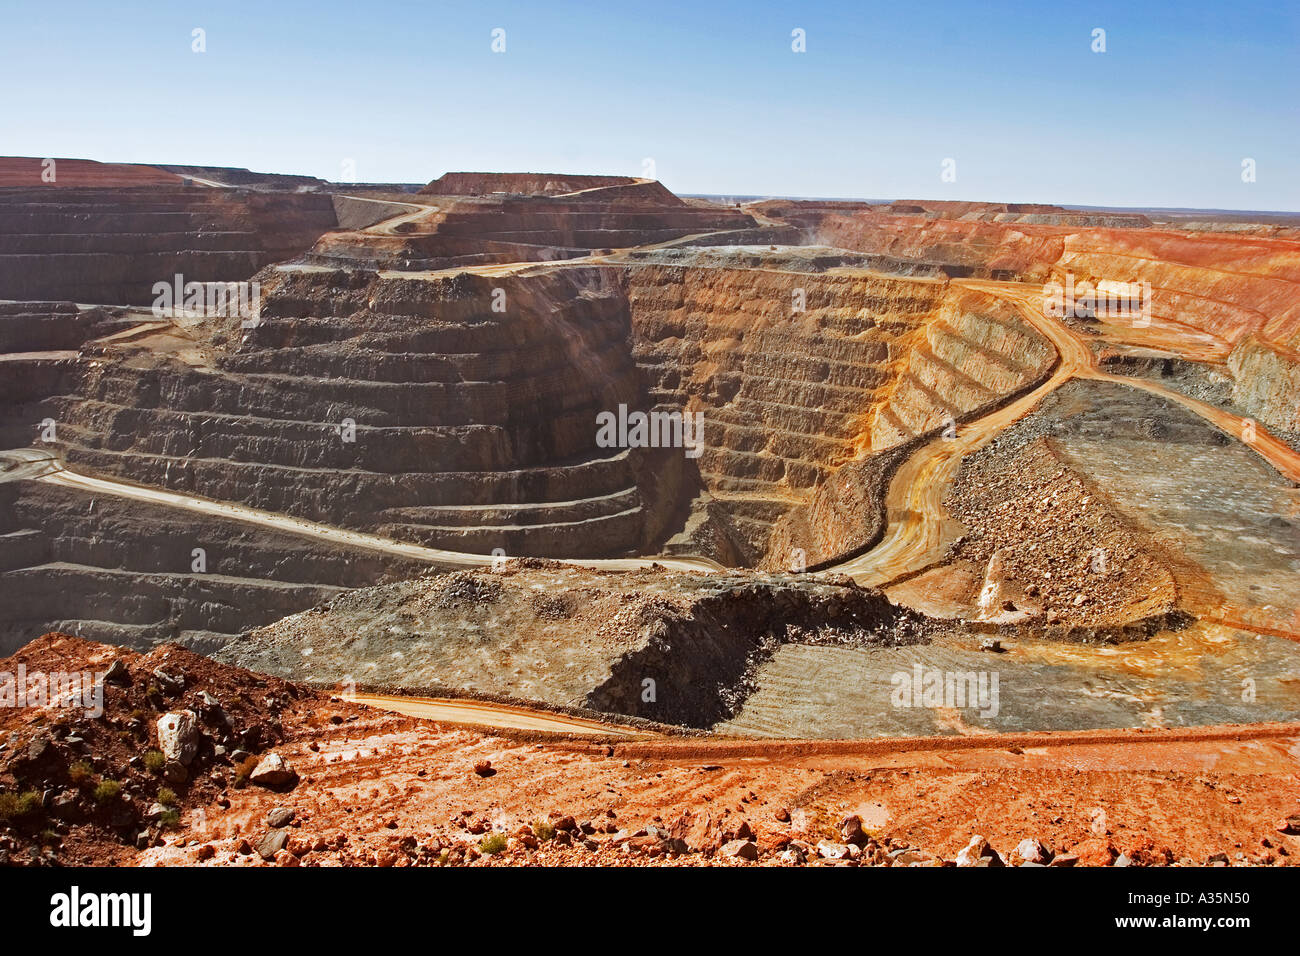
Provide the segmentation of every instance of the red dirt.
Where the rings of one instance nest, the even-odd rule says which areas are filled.
[[[268,742],[301,776],[287,793],[236,785],[230,763],[201,747],[193,784],[178,785],[179,827],[149,834],[153,846],[140,852],[96,809],[89,820],[68,824],[31,820],[0,829],[0,843],[14,862],[30,862],[44,830],[62,828],[61,839],[42,859],[64,863],[263,865],[254,845],[268,833],[267,814],[278,806],[295,811],[272,865],[411,865],[415,864],[740,865],[744,860],[718,852],[726,842],[753,832],[756,866],[790,862],[783,849],[798,847],[843,840],[840,821],[857,815],[866,831],[855,846],[851,865],[950,861],[974,834],[983,834],[1004,857],[1024,838],[1040,838],[1050,850],[1102,865],[1122,851],[1136,864],[1201,863],[1222,852],[1228,861],[1287,865],[1300,850],[1300,836],[1279,833],[1277,821],[1297,813],[1300,727],[1285,725],[1163,732],[997,735],[924,741],[769,742],[661,738],[618,745],[457,727],[359,707],[310,690],[213,662],[168,645],[145,656],[60,635],[47,635],[4,662],[0,668],[103,669],[115,658],[126,658],[133,681],[129,689],[109,684],[103,721],[32,709],[0,712],[9,745],[0,753],[5,789],[57,788],[58,760],[43,764],[43,781],[26,755],[31,739],[62,723],[92,743],[97,775],[127,781],[131,806],[153,801],[158,777],[126,766],[127,759],[155,745],[152,728],[158,712],[196,703],[201,688],[220,700],[236,728],[252,722],[271,729]],[[145,692],[157,667],[185,677],[184,693],[150,704]],[[489,834],[498,833],[505,848],[491,856],[479,848]],[[915,848],[895,863],[888,854],[904,847]],[[143,715],[144,737],[128,725]],[[551,825],[566,835],[549,840]],[[56,738],[56,755],[69,746]]]
[[[55,158],[54,182],[46,182],[43,178],[45,159],[34,157],[0,157],[0,187],[28,187],[46,185],[61,187],[123,187],[165,184],[178,185],[183,182],[182,177],[150,166],[129,164],[100,163],[91,160]]]

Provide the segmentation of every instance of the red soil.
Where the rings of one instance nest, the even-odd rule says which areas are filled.
[[[857,815],[865,831],[852,863],[884,865],[950,860],[978,833],[1004,855],[1025,837],[1086,864],[1105,864],[1122,851],[1137,865],[1206,860],[1222,852],[1230,862],[1289,864],[1300,851],[1300,836],[1278,830],[1279,821],[1295,814],[1300,727],[1282,725],[1161,732],[996,735],[919,740],[782,742],[660,737],[622,744],[449,725],[365,708],[165,646],[146,656],[61,635],[47,635],[0,664],[0,669],[105,669],[114,659],[126,660],[132,683],[108,685],[104,718],[36,708],[0,709],[0,785],[7,792],[51,792],[58,802],[0,826],[0,848],[11,862],[262,865],[256,846],[268,833],[270,811],[288,807],[294,819],[274,835],[285,843],[265,861],[277,865],[547,864],[612,865],[739,865],[743,860],[718,851],[732,839],[752,833],[758,866],[791,861],[781,851],[795,847],[842,840],[841,821]],[[132,758],[157,745],[155,724],[160,712],[197,707],[204,736],[187,783],[174,785],[179,821],[173,826],[149,825],[146,850],[133,845],[163,781]],[[226,728],[261,727],[264,741],[251,749],[283,755],[300,776],[295,786],[276,792],[240,782],[229,758],[211,750]],[[66,779],[68,760],[88,744],[94,774],[80,783]],[[97,779],[123,781],[123,794],[103,804],[89,796]],[[155,669],[184,680],[184,691],[167,689]],[[501,852],[483,853],[482,840],[500,833]],[[229,722],[215,717],[203,693],[218,701]],[[916,849],[897,861],[889,853],[906,845]],[[552,825],[565,836],[547,840]]]
[[[142,165],[103,163],[79,159],[54,159],[54,182],[44,182],[45,159],[34,157],[0,157],[0,187],[27,187],[47,185],[61,187],[124,187],[169,184],[176,185],[183,183],[182,177],[153,167]]]

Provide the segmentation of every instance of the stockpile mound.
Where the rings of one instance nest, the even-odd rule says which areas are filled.
[[[1039,438],[1023,445],[995,444],[966,460],[944,505],[968,529],[949,555],[957,562],[972,565],[982,582],[974,610],[981,619],[1009,623],[1030,622],[1077,629],[1114,627],[1142,621],[1154,626],[1166,624],[1178,606],[1178,591],[1168,558],[1115,510],[1103,494],[1065,464],[1055,452],[1050,438]]]
[[[656,568],[623,573],[601,572],[530,559],[508,562],[502,569],[448,573],[340,595],[329,603],[254,631],[218,652],[221,661],[295,680],[439,694],[466,692],[590,709],[703,728],[731,715],[745,698],[754,669],[784,642],[827,643],[869,647],[925,641],[929,621],[892,605],[880,592],[859,588],[847,579],[745,573],[710,575],[672,573]]]

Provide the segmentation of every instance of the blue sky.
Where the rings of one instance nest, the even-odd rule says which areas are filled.
[[[974,199],[1092,204],[1300,210],[1300,3],[771,3],[577,3],[297,2],[7,2],[0,42],[0,154],[225,165],[340,179],[347,159],[361,181],[425,181],[453,169],[641,174],[647,157],[667,187],[689,193]],[[191,30],[205,29],[207,52],[191,52]],[[505,29],[506,52],[491,52],[491,30]],[[1091,51],[1093,28],[1106,30],[1106,53]],[[806,31],[806,53],[790,50],[794,28]],[[1241,182],[1244,158],[1256,160],[1256,182]],[[945,158],[956,160],[956,182],[940,181]]]

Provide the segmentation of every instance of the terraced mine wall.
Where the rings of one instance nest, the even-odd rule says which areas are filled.
[[[1251,224],[1231,233],[1188,232],[1152,227],[1149,221],[1134,223],[1123,216],[989,215],[925,208],[912,215],[899,215],[896,206],[854,210],[799,204],[766,203],[755,207],[804,227],[828,245],[934,263],[942,268],[961,267],[971,276],[1031,282],[1146,282],[1151,286],[1151,317],[1189,327],[1221,341],[1221,352],[1236,379],[1234,401],[1270,427],[1294,433],[1300,425],[1297,397],[1300,361],[1300,246],[1291,235]],[[960,218],[936,218],[960,213]]]
[[[1058,227],[1032,226],[1018,227],[1002,223],[936,218],[932,216],[894,215],[879,212],[819,215],[814,212],[805,216],[804,220],[819,242],[847,249],[927,263],[943,268],[959,268],[965,276],[989,279],[1011,279],[1028,282],[1045,282],[1051,265],[1061,257],[1068,230]]]
[[[1229,356],[1228,365],[1234,377],[1233,400],[1252,412],[1268,427],[1283,432],[1300,433],[1300,350],[1268,342],[1252,336],[1239,341]],[[1293,345],[1300,345],[1300,334],[1293,341]]]
[[[104,361],[79,361],[23,408],[11,446],[29,445],[32,423],[53,418],[70,465],[137,482],[455,550],[558,557],[613,556],[652,552],[689,522],[684,508],[705,492],[687,547],[735,564],[757,565],[769,550],[773,523],[808,502],[841,467],[872,450],[870,430],[882,407],[925,433],[946,413],[959,417],[1021,383],[997,360],[1003,348],[1027,355],[1035,344],[1012,327],[961,310],[943,282],[878,275],[712,267],[716,252],[698,250],[691,265],[581,266],[497,276],[381,274],[363,269],[277,268],[262,272],[262,321],[250,329],[223,318],[203,330],[215,352],[210,365],[151,351],[147,339],[103,347]],[[694,460],[678,449],[600,448],[595,417],[622,406],[636,410],[704,413],[705,451]],[[844,473],[809,514],[824,523],[826,540],[808,549],[814,556],[867,539],[878,531],[869,519],[849,530],[829,519],[879,490],[856,468]],[[919,372],[918,341],[934,342]]]
[[[158,167],[132,164],[101,163],[91,160],[64,158],[14,157],[0,157],[0,188],[13,187],[49,189],[74,187],[127,187],[160,185],[165,186],[182,184],[179,177]]]
[[[644,407],[637,369],[628,350],[629,320],[625,298],[612,270],[593,268],[556,271],[529,277],[484,277],[462,274],[426,279],[383,277],[359,271],[275,271],[265,276],[262,322],[243,330],[230,321],[213,336],[240,340],[208,369],[123,345],[111,360],[87,365],[73,390],[54,396],[30,413],[55,418],[68,463],[129,480],[456,550],[561,556],[622,555],[648,548],[675,511],[686,475],[683,450],[599,448],[595,416],[620,405]]]
[[[1050,344],[995,298],[950,289],[944,280],[716,267],[705,250],[690,264],[629,267],[627,283],[636,339],[634,349],[654,407],[704,409],[706,448],[698,463],[702,482],[710,495],[706,525],[691,540],[706,547],[712,539],[731,542],[739,563],[785,568],[797,548],[815,565],[869,547],[883,527],[883,488],[899,456],[867,457],[875,453],[906,445],[941,428],[984,413],[1043,379],[1056,359]]]
[[[176,641],[204,654],[214,651],[245,630],[329,600],[343,589],[414,576],[426,569],[423,564],[362,549],[327,545],[290,534],[108,496],[93,496],[38,481],[0,483],[0,593],[0,652],[9,653],[43,633],[58,630],[92,639],[143,649],[164,641]],[[202,564],[196,565],[196,548],[202,551]]]
[[[449,196],[431,207],[429,215],[395,225],[391,232],[336,232],[321,238],[308,261],[337,266],[430,270],[512,262],[540,262],[579,257],[590,252],[673,241],[692,235],[731,230],[756,230],[757,222],[743,211],[719,206],[686,204],[656,183],[636,183],[559,196]],[[784,227],[771,227],[755,234],[785,233]]]
[[[907,351],[906,366],[875,413],[871,433],[871,449],[877,450],[891,447],[937,428],[988,412],[1012,396],[1042,381],[1053,367],[1057,354],[1049,341],[1004,304],[993,297],[961,291],[947,297],[934,320],[926,325]]]
[[[947,429],[988,414],[1044,382],[1056,365],[1056,353],[1044,337],[994,300],[963,294],[950,294],[923,332],[923,340],[908,351],[905,370],[877,408],[872,429],[872,450],[843,465],[818,486],[808,501],[793,508],[774,525],[762,567],[782,569],[796,552],[811,571],[855,557],[879,543],[887,523],[886,496],[896,468],[923,444],[940,439]]]
[[[762,557],[772,523],[853,455],[868,426],[870,412],[897,373],[907,339],[940,304],[944,284],[876,276],[852,276],[743,269],[633,266],[627,270],[627,287],[634,331],[634,352],[653,408],[703,410],[706,447],[698,462],[701,479],[744,546],[743,560],[749,564]],[[801,293],[803,310],[793,311],[794,296]]]
[[[4,654],[53,629],[138,648],[173,639],[207,653],[245,629],[321,603],[344,589],[419,574],[425,565],[367,550],[330,546],[289,534],[117,498],[92,495],[31,480],[9,481],[0,469],[0,649]],[[65,409],[80,406],[79,392],[94,375],[95,354],[78,351],[90,340],[138,323],[140,317],[126,310],[40,302],[0,304],[0,448],[35,447],[66,452],[76,434],[76,414],[59,419]],[[111,418],[94,440],[130,445],[139,435],[114,433]],[[57,441],[46,441],[45,420],[55,419]],[[203,568],[195,570],[195,547],[203,550]]]
[[[1057,273],[1072,272],[1078,279],[1104,277],[1129,281],[1148,281],[1152,287],[1153,313],[1210,333],[1230,343],[1257,331],[1276,341],[1300,331],[1300,243],[1243,236],[1212,236],[1160,230],[1131,231],[1089,230],[1068,236],[1055,267]]]
[[[26,353],[71,350],[79,349],[90,336],[92,327],[105,314],[97,310],[82,310],[72,303],[13,302],[0,304],[0,353]]]
[[[1300,330],[1300,243],[1289,237],[1235,233],[1211,235],[1158,228],[1134,228],[1121,220],[1102,228],[1074,224],[1052,225],[891,214],[880,209],[851,213],[796,207],[789,211],[791,222],[798,223],[830,245],[869,253],[896,255],[913,260],[968,267],[978,277],[1007,278],[1025,282],[1063,281],[1068,273],[1079,281],[1149,282],[1153,291],[1153,312],[1218,337],[1230,344],[1254,332],[1273,342],[1286,342]]]
[[[60,187],[0,188],[0,298],[20,300],[56,299],[92,303],[148,305],[154,301],[153,285],[182,274],[187,282],[244,281],[264,265],[303,254],[336,220],[330,197],[323,194],[271,193],[181,186],[158,185],[128,188]]]
[[[71,302],[0,302],[0,449],[25,447],[39,440],[42,430],[41,424],[51,413],[46,401],[54,396],[76,391],[89,359],[79,351],[91,338],[119,331],[136,321],[117,310],[98,308],[80,308]]]

